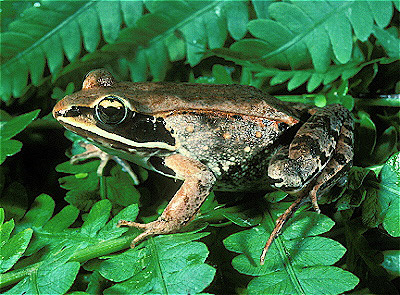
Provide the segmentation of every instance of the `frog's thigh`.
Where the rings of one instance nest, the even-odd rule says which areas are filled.
[[[338,141],[341,134],[353,129],[352,126],[353,122],[347,109],[339,105],[330,105],[322,109],[318,109],[302,127],[298,131],[289,147],[283,147],[271,159],[268,169],[268,175],[273,186],[289,193],[295,194],[300,192],[309,185],[312,180],[320,173],[322,172],[335,153],[336,147],[339,147]]]
[[[326,191],[330,189],[351,167],[354,153],[353,146],[353,121],[344,123],[342,127],[341,131],[333,156],[318,176],[314,183],[312,188],[309,193],[314,209],[318,212],[320,211],[317,202],[317,196],[323,195]]]
[[[179,155],[172,155],[165,158],[165,165],[173,170],[178,178],[184,179],[183,184],[171,200],[159,218],[155,221],[145,224],[121,220],[118,225],[124,225],[138,228],[146,230],[132,241],[132,247],[140,241],[145,238],[152,235],[171,233],[178,230],[191,220],[198,210],[211,190],[215,182],[215,177],[211,171],[203,164],[195,160]]]

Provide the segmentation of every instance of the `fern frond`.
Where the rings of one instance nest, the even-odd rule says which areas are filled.
[[[387,26],[393,15],[393,6],[391,1],[294,1],[292,2],[277,2],[269,5],[268,12],[263,15],[258,14],[260,18],[249,22],[248,27],[250,33],[258,39],[242,39],[231,46],[231,52],[224,50],[224,56],[237,57],[241,55],[244,60],[258,61],[269,67],[284,67],[294,69],[302,69],[308,67],[312,64],[316,71],[321,73],[326,72],[332,61],[341,64],[345,64],[355,59],[356,40],[366,41],[371,34],[375,33],[374,26],[381,29]]]
[[[76,60],[80,55],[82,44],[89,53],[97,49],[102,36],[106,42],[114,42],[120,31],[122,24],[132,25],[141,14],[143,9],[143,1],[124,2],[113,1],[59,2],[43,1],[40,6],[27,9],[22,16],[9,25],[9,30],[1,34],[1,65],[0,69],[2,76],[0,95],[3,101],[9,101],[10,96],[19,97],[26,91],[29,74],[32,85],[41,85],[46,64],[51,74],[55,74],[63,68],[64,56],[70,61]]]
[[[196,294],[200,292],[212,282],[215,274],[215,269],[204,263],[208,255],[208,250],[205,244],[194,240],[196,240],[209,234],[207,233],[182,233],[151,238],[147,241],[145,247],[141,247],[129,250],[121,254],[113,256],[101,263],[99,270],[100,274],[105,278],[116,283],[111,287],[105,290],[103,294],[145,294],[149,293],[158,294]]]
[[[248,294],[340,294],[355,287],[360,280],[351,273],[332,265],[338,261],[344,254],[346,249],[336,241],[327,238],[316,236],[331,229],[334,224],[332,220],[323,215],[319,215],[313,212],[299,212],[288,222],[287,226],[271,247],[267,255],[264,266],[259,264],[260,254],[265,242],[265,238],[272,231],[276,217],[280,215],[289,204],[278,203],[271,206],[270,210],[261,225],[232,234],[224,240],[224,244],[227,249],[238,254],[232,261],[232,265],[238,272],[256,277],[248,284],[247,290]]]
[[[350,62],[346,64],[329,66],[326,72],[320,74],[316,69],[294,70],[281,70],[273,68],[264,68],[264,70],[260,70],[260,67],[257,67],[258,72],[254,75],[257,77],[273,77],[270,81],[271,86],[283,83],[288,81],[288,90],[290,91],[298,87],[307,81],[307,91],[312,92],[313,91],[322,84],[327,85],[331,83],[340,77],[344,81],[345,81],[354,76],[365,67],[371,64],[380,63],[386,63],[389,61],[395,61],[395,57],[391,59],[385,58],[378,59],[362,63],[356,62]]]
[[[143,15],[137,22],[135,26],[122,30],[118,39],[112,44],[108,44],[101,48],[101,51],[86,55],[81,61],[93,64],[100,60],[104,65],[104,61],[115,59],[115,55],[126,55],[133,82],[145,80],[149,70],[154,80],[162,80],[168,68],[168,62],[178,60],[186,57],[188,63],[193,66],[200,62],[208,48],[215,48],[222,47],[229,33],[235,39],[241,39],[247,33],[248,11],[246,1],[214,1],[152,1],[146,2],[146,7],[151,13]],[[74,69],[76,65],[72,64],[65,68],[63,74]]]

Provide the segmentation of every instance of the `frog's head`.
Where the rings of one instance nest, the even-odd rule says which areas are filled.
[[[117,83],[112,75],[107,70],[101,69],[97,69],[88,73],[83,83],[82,90],[65,97],[56,104],[53,110],[53,117],[68,129],[83,137],[91,139],[105,146],[123,146],[125,150],[146,149],[154,149],[175,150],[175,140],[170,133],[165,127],[165,123],[163,119],[151,115],[138,112],[134,106],[130,95],[126,95],[131,86],[126,83]]]

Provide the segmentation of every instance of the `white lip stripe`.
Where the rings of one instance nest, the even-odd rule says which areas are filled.
[[[156,148],[164,149],[172,151],[176,151],[176,148],[163,142],[153,142],[141,143],[130,140],[118,135],[111,133],[105,131],[93,125],[89,129],[87,125],[74,121],[72,121],[63,117],[58,117],[57,119],[75,127],[83,129],[98,135],[101,137],[110,139],[119,142],[126,144],[133,147]]]

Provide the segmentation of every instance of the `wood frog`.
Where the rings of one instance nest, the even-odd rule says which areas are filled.
[[[82,90],[67,96],[56,104],[53,111],[54,117],[68,129],[90,140],[106,153],[131,161],[146,168],[184,182],[158,219],[147,224],[121,220],[118,225],[136,227],[144,231],[132,241],[132,247],[147,236],[177,232],[192,219],[212,189],[226,191],[238,191],[272,189],[281,190],[298,198],[280,218],[262,253],[261,264],[264,260],[267,249],[285,222],[300,204],[310,199],[313,206],[319,213],[317,199],[345,176],[352,163],[353,153],[353,120],[348,110],[340,105],[329,105],[323,108],[311,108],[305,105],[285,103],[251,86],[235,85],[215,85],[156,82],[117,82],[109,72],[102,68],[90,72],[84,80]],[[87,151],[80,158],[103,154]]]

